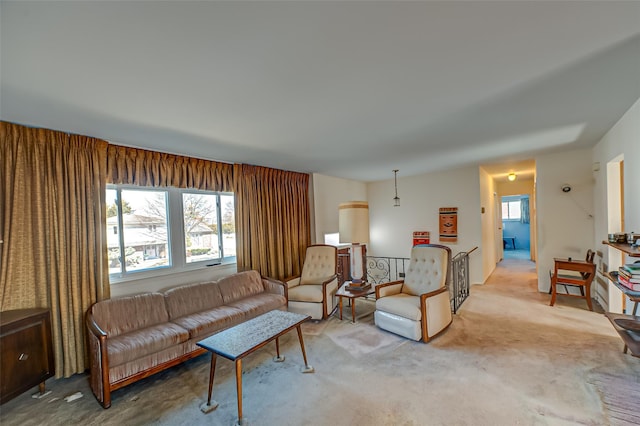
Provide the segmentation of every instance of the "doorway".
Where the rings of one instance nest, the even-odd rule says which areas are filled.
[[[528,194],[520,194],[518,195],[501,196],[501,201],[503,240],[503,253],[504,259],[514,259],[531,260],[531,242],[530,238],[531,232],[530,199]]]

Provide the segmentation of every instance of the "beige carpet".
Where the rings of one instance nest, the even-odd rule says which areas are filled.
[[[381,332],[378,328],[371,324],[361,322],[352,325],[354,327],[343,327],[339,329],[333,330],[327,333],[332,341],[355,358],[359,358],[375,351],[391,351],[403,344],[408,342],[408,340],[394,334]]]
[[[244,414],[252,425],[612,425],[622,424],[611,410],[638,381],[640,376],[640,359],[622,353],[622,343],[604,315],[587,310],[584,300],[559,297],[555,307],[548,306],[549,295],[537,292],[534,264],[520,260],[509,260],[509,268],[499,267],[484,286],[474,286],[448,331],[428,344],[409,341],[375,328],[371,315],[366,315],[355,324],[332,317],[322,325],[308,327],[304,334],[309,361],[316,369],[315,374],[301,374],[302,357],[295,332],[285,335],[280,342],[286,362],[273,364],[274,345],[270,345],[246,358],[244,364]],[[221,359],[217,363],[214,397],[220,404],[217,410],[205,415],[198,407],[206,398],[210,357],[204,356],[115,392],[111,409],[103,410],[90,392],[86,377],[46,381],[51,393],[42,399],[32,399],[28,392],[0,407],[1,425],[232,425],[237,415],[233,362]],[[67,403],[63,397],[81,391],[84,397]],[[619,382],[603,384],[603,377],[615,377]]]

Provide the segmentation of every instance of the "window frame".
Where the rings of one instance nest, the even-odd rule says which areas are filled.
[[[166,193],[167,207],[167,238],[169,265],[135,271],[128,271],[109,274],[110,284],[118,284],[136,280],[156,277],[171,274],[186,272],[236,263],[236,255],[228,256],[224,253],[221,200],[221,196],[234,196],[233,192],[211,191],[188,188],[160,187],[148,187],[132,185],[114,184],[107,184],[106,190],[122,190],[157,191]],[[185,222],[183,202],[183,194],[199,194],[216,196],[216,212],[218,223],[218,241],[221,257],[213,259],[201,260],[188,263],[186,255]],[[124,234],[123,229],[123,222],[121,210],[122,200],[118,197],[117,205],[118,229],[120,241],[120,247],[123,247]],[[235,221],[235,196],[234,198],[234,223]],[[104,227],[108,226],[105,221]]]

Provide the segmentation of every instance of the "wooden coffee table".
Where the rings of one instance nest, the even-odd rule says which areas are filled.
[[[368,290],[356,292],[347,290],[346,288],[350,283],[350,281],[347,281],[339,288],[335,295],[339,298],[339,317],[342,321],[343,299],[344,298],[350,299],[352,318],[352,323],[355,323],[356,318],[355,315],[355,299],[369,295],[375,293],[375,289],[372,285]]]
[[[215,401],[211,401],[217,354],[235,362],[238,415],[238,424],[244,424],[242,409],[242,359],[246,356],[261,348],[274,339],[276,343],[276,356],[273,360],[281,363],[285,358],[280,356],[279,345],[279,337],[296,327],[304,362],[303,373],[313,373],[314,369],[307,362],[302,333],[300,325],[311,317],[287,311],[274,310],[220,332],[197,343],[197,345],[211,352],[212,356],[211,363],[207,403],[200,407],[203,412],[207,413],[216,409],[219,404]]]

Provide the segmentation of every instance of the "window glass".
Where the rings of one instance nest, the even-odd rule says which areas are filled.
[[[521,204],[520,200],[515,200],[513,201],[506,201],[502,202],[502,219],[519,220],[521,217]]]
[[[167,228],[167,199],[165,191],[121,190],[122,204],[122,216],[124,240],[124,250],[126,262],[124,271],[131,271],[161,267],[169,265],[169,245]]]
[[[107,236],[110,278],[115,281],[126,281],[130,272],[144,278],[167,273],[167,268],[176,272],[222,263],[235,262],[236,251],[234,197],[230,194],[173,188],[150,189],[128,185],[109,185],[106,192],[107,206]]]
[[[221,202],[222,218],[222,236],[224,255],[226,257],[236,257],[236,243],[235,224],[234,195],[220,195]]]
[[[217,259],[221,257],[218,234],[217,195],[210,195],[198,193],[182,193],[183,203],[184,232],[186,255],[186,262],[189,263],[206,260]]]

